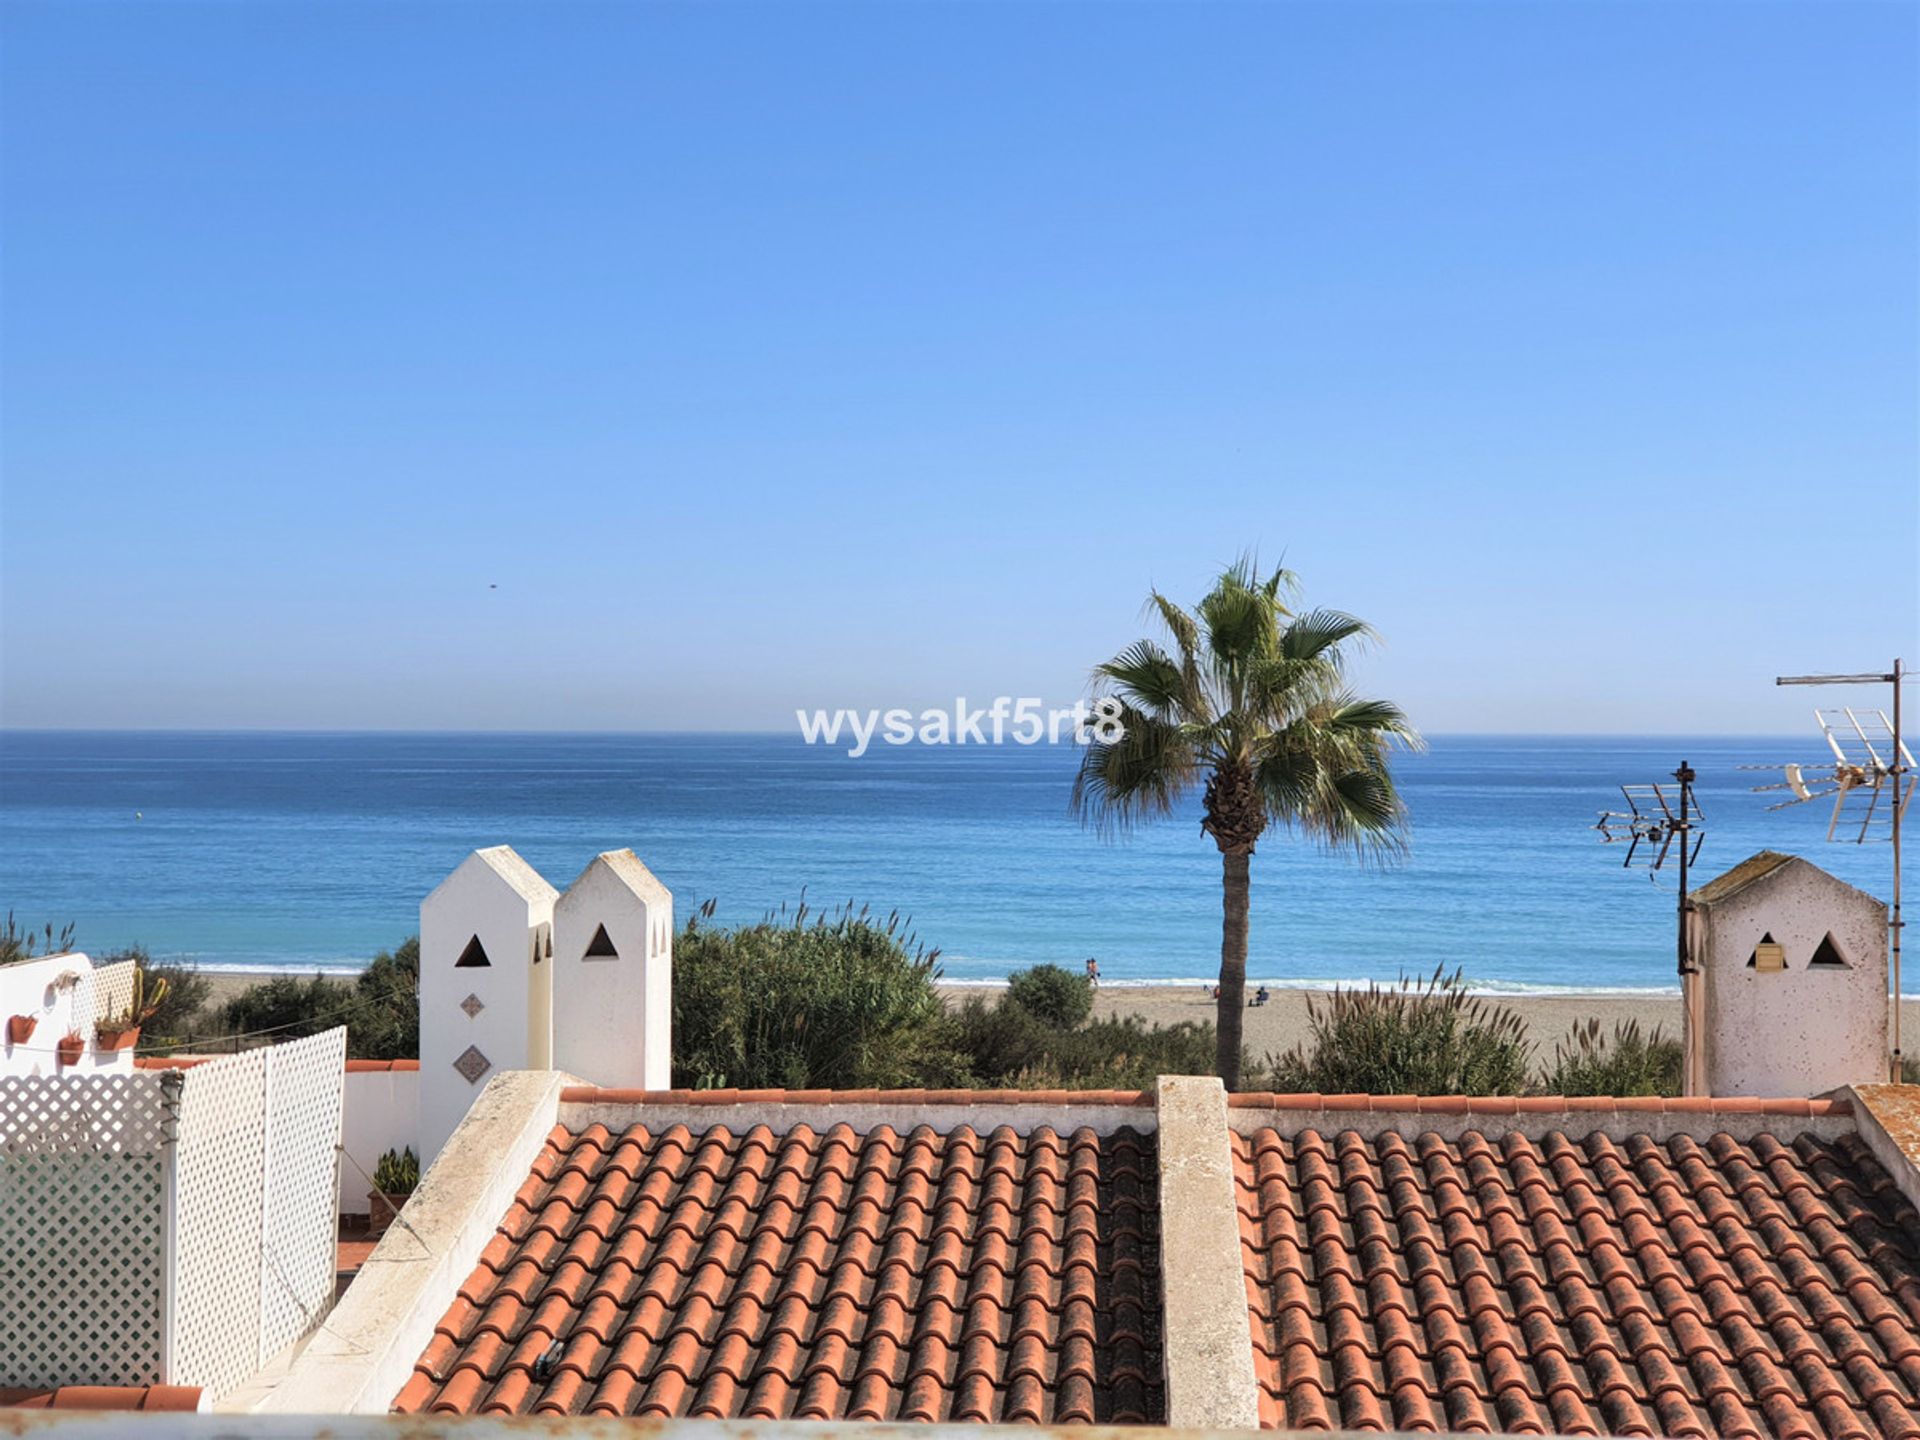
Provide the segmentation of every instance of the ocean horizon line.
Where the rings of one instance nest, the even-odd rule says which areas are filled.
[[[806,742],[797,728],[635,728],[541,729],[430,726],[416,727],[172,727],[0,725],[0,736],[167,736],[196,737],[223,736],[413,738],[456,737],[531,738],[686,738],[793,739],[816,749],[833,750],[836,745]],[[1783,731],[1494,730],[1431,729],[1419,731],[1424,739],[1652,740],[1686,742],[1781,740],[1804,742],[1805,736]],[[1012,749],[1077,748],[1070,739],[1024,744],[986,742],[921,746],[918,742],[892,749]]]

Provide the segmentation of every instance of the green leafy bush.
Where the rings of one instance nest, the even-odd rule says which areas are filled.
[[[1034,1018],[1060,1029],[1071,1029],[1087,1019],[1093,1008],[1093,988],[1089,978],[1053,964],[1043,964],[1014,972],[1008,980],[1007,998]]]
[[[964,1056],[969,1083],[986,1088],[1137,1089],[1150,1087],[1160,1074],[1210,1074],[1216,1041],[1212,1025],[1185,1021],[1171,1026],[1150,1025],[1139,1017],[1111,1017],[1064,1029],[1036,1016],[1009,993],[990,1005],[984,997],[970,997],[952,1015],[955,1048]]]
[[[221,1037],[246,1036],[245,1043],[268,1044],[308,1036],[344,1023],[352,1003],[350,989],[318,972],[310,977],[277,976],[249,987],[227,1001],[220,1011],[218,1031]]]
[[[387,1195],[410,1194],[418,1187],[420,1171],[418,1156],[410,1146],[400,1153],[390,1148],[378,1160],[373,1177],[375,1188]]]
[[[948,1018],[935,988],[938,952],[923,950],[895,914],[882,922],[850,906],[812,918],[803,902],[792,918],[769,916],[758,924],[724,931],[692,918],[676,940],[674,955],[674,1082],[693,1087],[880,1088],[955,1085],[964,1071],[950,1041]]]
[[[1517,1095],[1527,1086],[1532,1049],[1519,1016],[1510,1009],[1470,995],[1461,972],[1438,969],[1425,981],[1402,978],[1392,987],[1369,986],[1308,999],[1311,1042],[1270,1060],[1271,1082],[1279,1090],[1329,1093]]]
[[[1682,1045],[1658,1027],[1644,1035],[1636,1021],[1620,1022],[1608,1037],[1597,1017],[1575,1025],[1565,1040],[1556,1043],[1553,1065],[1542,1075],[1542,1089],[1549,1094],[1572,1096],[1638,1096],[1679,1095],[1682,1090]]]
[[[351,983],[318,972],[310,977],[276,976],[245,988],[216,1011],[209,1031],[204,1021],[198,1029],[216,1042],[239,1036],[241,1045],[271,1044],[312,1035],[340,1025],[348,1027],[348,1053],[351,1058],[402,1059],[418,1056],[418,936],[406,939],[391,952],[381,951]],[[196,975],[202,996],[208,983]]]
[[[350,1057],[368,1059],[402,1059],[418,1057],[418,1001],[419,939],[413,935],[390,952],[381,951],[353,983],[352,1009],[345,1019],[349,1029],[348,1050]]]

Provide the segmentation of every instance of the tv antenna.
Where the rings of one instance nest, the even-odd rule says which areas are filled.
[[[1624,784],[1619,787],[1628,806],[1628,811],[1602,811],[1594,828],[1606,843],[1628,842],[1622,868],[1632,868],[1638,859],[1652,878],[1664,867],[1676,839],[1681,840],[1679,859],[1682,890],[1686,886],[1685,871],[1697,855],[1704,838],[1703,816],[1690,792],[1695,773],[1684,763],[1674,774],[1678,787],[1657,782],[1637,785]]]
[[[1782,771],[1782,782],[1754,788],[1757,793],[1789,792],[1790,797],[1767,807],[1772,811],[1827,798],[1834,800],[1827,837],[1830,842],[1861,844],[1880,841],[1891,843],[1893,873],[1889,923],[1889,952],[1893,1001],[1893,1042],[1890,1069],[1892,1081],[1900,1082],[1902,1069],[1901,1017],[1902,887],[1902,818],[1915,792],[1914,759],[1902,735],[1902,685],[1911,677],[1897,657],[1890,672],[1776,677],[1776,686],[1808,686],[1886,684],[1892,687],[1891,719],[1881,710],[1818,709],[1814,712],[1832,757],[1811,763],[1740,767]]]
[[[1628,811],[1602,811],[1595,827],[1605,843],[1627,842],[1623,868],[1632,868],[1638,860],[1654,881],[1670,857],[1677,859],[1678,883],[1676,958],[1683,999],[1683,1088],[1687,1094],[1697,1093],[1695,1071],[1698,1055],[1696,1010],[1693,978],[1697,972],[1688,945],[1689,871],[1704,840],[1704,817],[1692,792],[1697,773],[1684,759],[1673,773],[1673,783],[1621,784]]]

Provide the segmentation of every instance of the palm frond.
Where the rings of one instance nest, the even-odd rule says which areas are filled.
[[[1396,744],[1412,752],[1424,749],[1425,743],[1401,709],[1391,702],[1341,695],[1336,706],[1321,723],[1327,730],[1340,734],[1372,737],[1384,743]]]
[[[1111,682],[1116,689],[1118,699],[1172,723],[1179,723],[1185,719],[1190,695],[1188,680],[1181,667],[1154,642],[1142,639],[1123,649],[1115,658],[1096,667],[1095,675]]]
[[[1141,821],[1171,814],[1179,800],[1197,784],[1201,771],[1184,729],[1124,703],[1120,720],[1123,736],[1111,745],[1095,743],[1086,747],[1072,788],[1071,812],[1107,836],[1125,832]]]
[[[1205,690],[1201,682],[1199,653],[1200,639],[1199,626],[1191,614],[1155,589],[1149,593],[1148,610],[1157,615],[1174,642],[1191,708],[1198,710],[1206,708]]]
[[[1344,666],[1348,642],[1357,641],[1364,643],[1377,640],[1378,636],[1371,626],[1355,617],[1330,609],[1314,609],[1292,620],[1280,638],[1279,652],[1289,659],[1304,660],[1324,658],[1337,667]]]

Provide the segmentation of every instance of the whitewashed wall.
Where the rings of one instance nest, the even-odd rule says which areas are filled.
[[[134,966],[130,960],[96,969],[86,954],[77,952],[28,960],[0,968],[0,1076],[40,1076],[132,1071],[132,1051],[100,1052],[94,1044],[94,1025],[99,1018],[124,1008],[130,998]],[[72,1030],[80,1033],[85,1043],[80,1061],[73,1067],[60,1067],[56,1054],[58,1042]],[[7,1040],[6,1021],[14,1015],[35,1017],[33,1036],[18,1045]]]
[[[344,1080],[343,1148],[350,1163],[342,1163],[339,1184],[340,1213],[362,1215],[369,1212],[369,1179],[386,1150],[419,1149],[420,1077],[419,1065],[402,1062],[348,1062]]]

